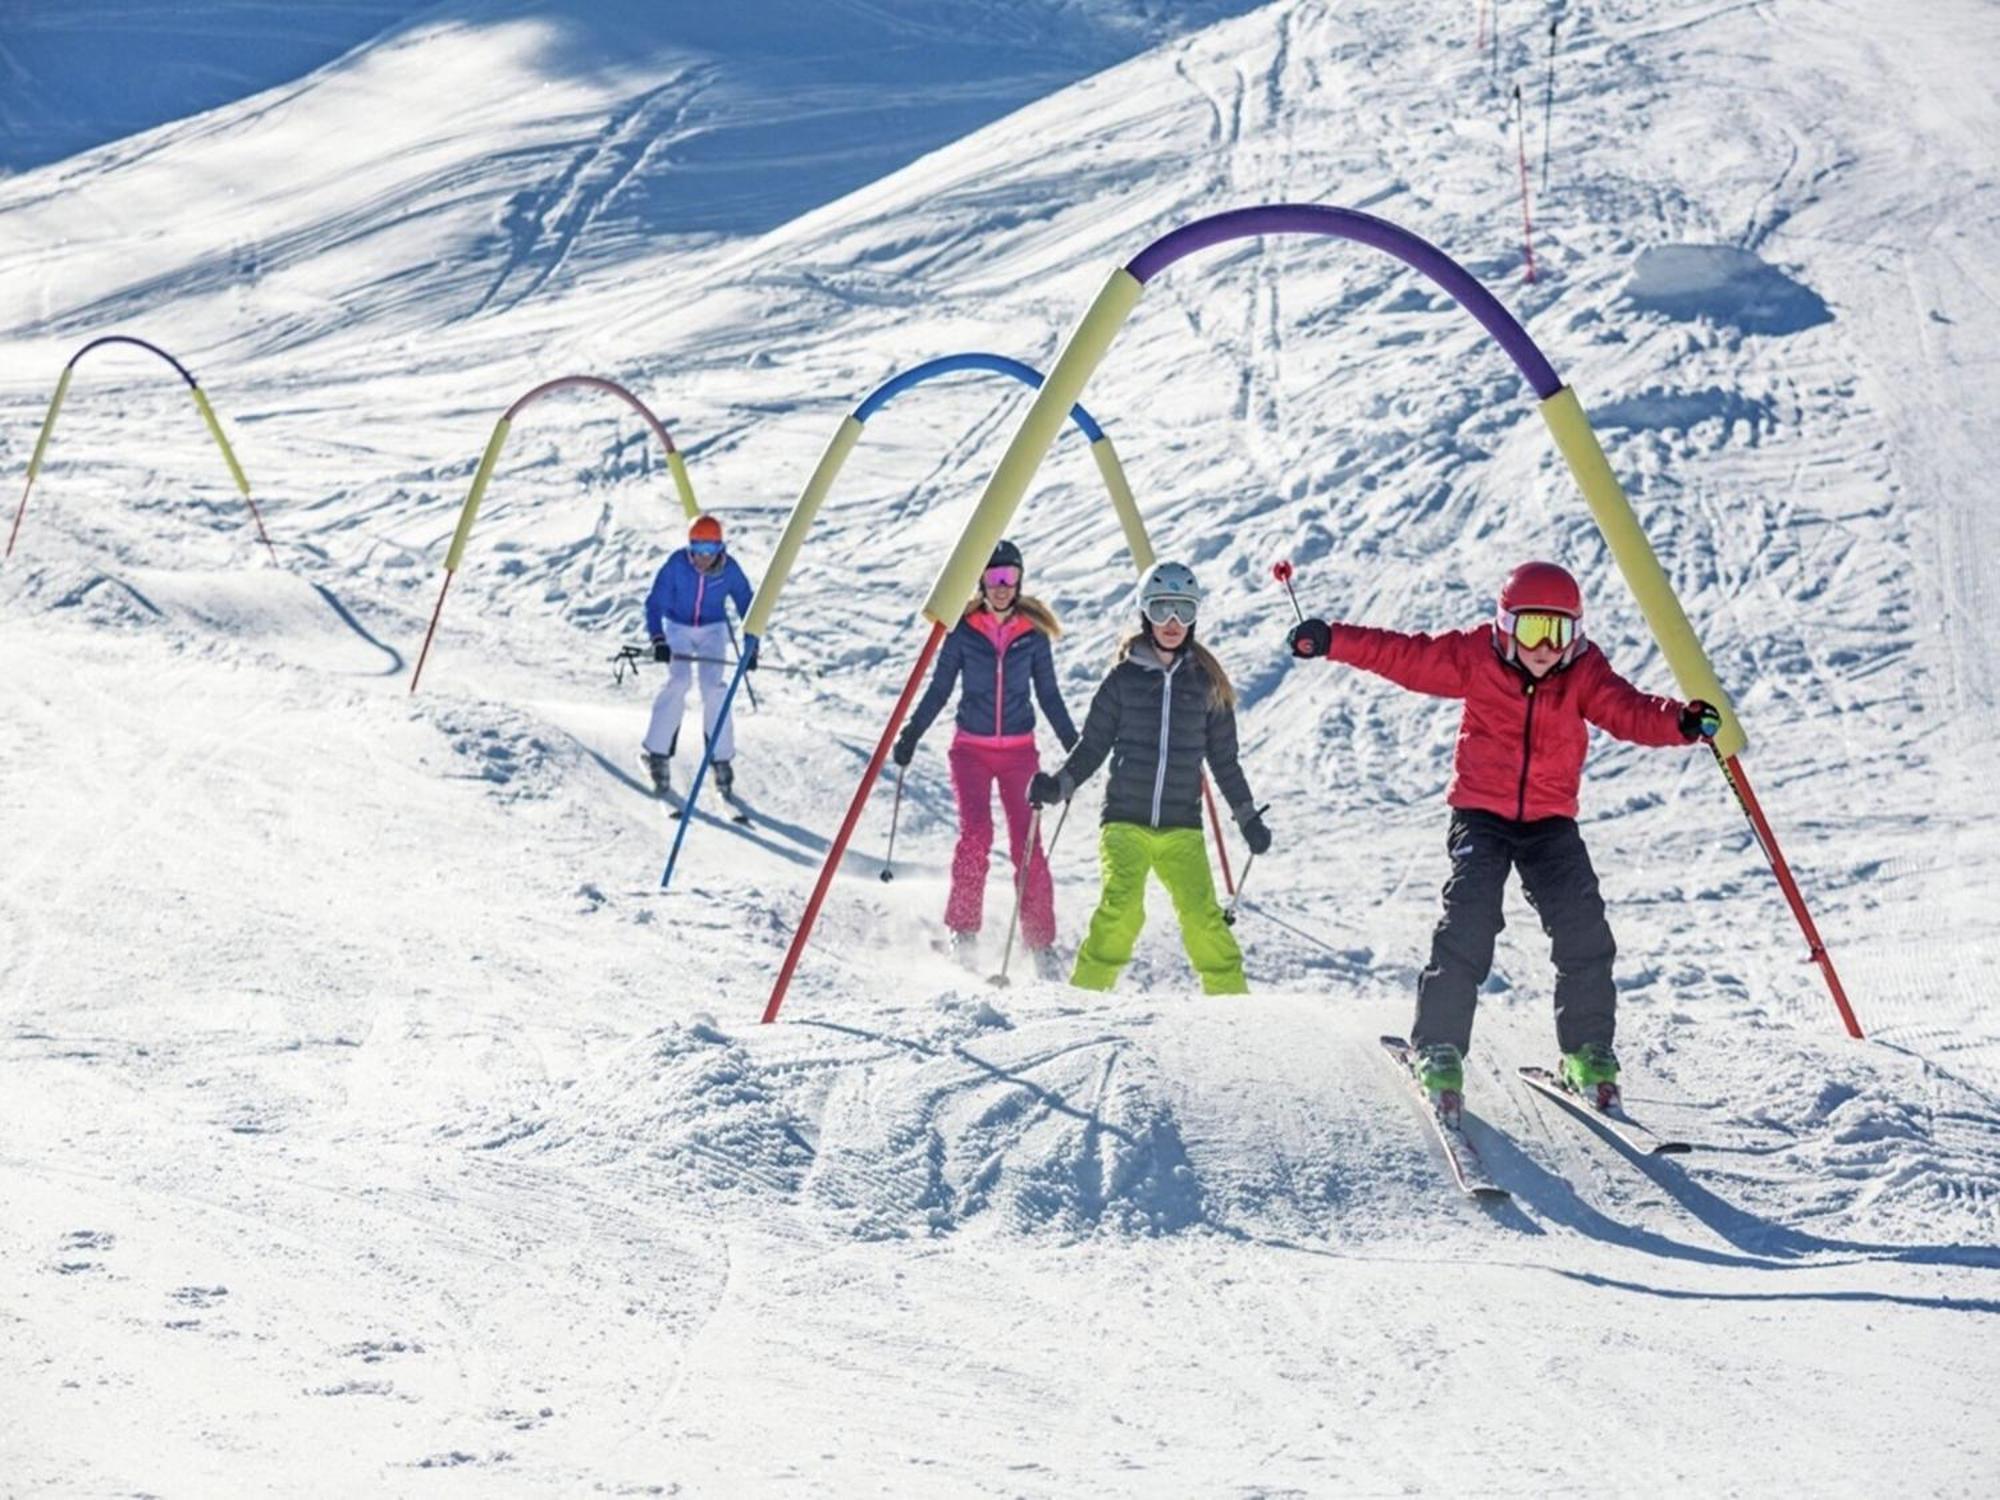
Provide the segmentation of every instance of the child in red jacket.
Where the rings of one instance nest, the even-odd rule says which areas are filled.
[[[1699,700],[1685,704],[1640,692],[1613,670],[1599,648],[1583,639],[1581,590],[1566,569],[1532,561],[1515,570],[1502,592],[1495,623],[1435,637],[1305,619],[1290,635],[1292,653],[1360,666],[1414,691],[1465,700],[1457,742],[1448,841],[1452,872],[1443,889],[1444,909],[1420,983],[1411,1041],[1421,1083],[1449,1107],[1461,1096],[1477,993],[1490,970],[1506,879],[1515,868],[1550,940],[1556,975],[1554,1006],[1563,1082],[1603,1108],[1616,1104],[1614,945],[1597,879],[1574,818],[1590,723],[1630,743],[1681,746],[1712,736],[1720,726],[1718,710]]]

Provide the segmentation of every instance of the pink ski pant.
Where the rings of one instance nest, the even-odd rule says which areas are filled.
[[[1023,852],[1032,818],[1026,788],[1040,764],[1034,743],[999,747],[961,738],[952,743],[948,756],[961,827],[953,858],[951,886],[945,914],[946,927],[968,933],[981,928],[983,900],[994,830],[991,802],[996,787],[1007,818],[1010,850],[1016,881],[1022,880]],[[1027,948],[1048,947],[1055,939],[1052,881],[1048,863],[1038,838],[1027,866],[1021,897],[1021,939]],[[1010,914],[1013,890],[1008,892]]]

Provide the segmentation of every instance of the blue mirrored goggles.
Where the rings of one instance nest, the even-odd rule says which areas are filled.
[[[719,541],[702,540],[688,542],[688,550],[697,556],[712,557],[721,555],[725,550],[725,544]]]
[[[1144,607],[1144,615],[1154,625],[1164,625],[1171,619],[1191,628],[1196,620],[1197,601],[1191,598],[1178,596],[1163,596],[1148,601]]]

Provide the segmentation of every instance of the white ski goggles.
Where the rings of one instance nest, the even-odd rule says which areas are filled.
[[[1177,596],[1160,596],[1148,601],[1143,611],[1147,619],[1155,625],[1163,625],[1172,620],[1190,628],[1195,624],[1198,602],[1192,598]]]

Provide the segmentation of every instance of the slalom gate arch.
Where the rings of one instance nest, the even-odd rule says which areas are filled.
[[[871,417],[905,392],[940,376],[967,371],[1008,375],[1037,391],[1044,386],[1044,375],[1022,361],[991,353],[969,352],[935,358],[895,375],[862,400],[840,424],[796,502],[745,623],[745,650],[726,690],[717,721],[717,732],[728,716],[746,669],[743,663],[765,631],[819,509]],[[1071,403],[1066,416],[1088,442],[1140,575],[1154,564],[1155,554],[1120,459],[1109,436],[1080,403]],[[713,740],[706,742],[662,875],[661,890],[668,889],[712,758]],[[1233,887],[1226,846],[1212,796],[1204,777],[1203,790],[1226,886]]]
[[[922,610],[933,627],[819,878],[766,1005],[763,1021],[775,1020],[858,812],[942,633],[952,600],[962,597],[1011,518],[1058,430],[1064,409],[1077,399],[1151,281],[1178,262],[1201,251],[1236,240],[1278,234],[1305,234],[1353,241],[1398,258],[1442,288],[1498,342],[1534,391],[1542,414],[1685,696],[1703,699],[1721,709],[1722,725],[1710,746],[1729,786],[1753,829],[1808,943],[1809,958],[1819,966],[1850,1037],[1863,1035],[1836,972],[1740,762],[1747,741],[1734,709],[1611,468],[1578,399],[1518,321],[1477,279],[1435,246],[1387,219],[1331,205],[1288,203],[1236,209],[1195,220],[1158,238],[1112,274],[1075,329],[1000,461]]]
[[[516,399],[497,420],[478,466],[467,498],[463,504],[445,562],[445,573],[408,691],[416,690],[436,630],[447,593],[467,547],[478,510],[514,422],[523,410],[549,394],[571,389],[587,389],[610,395],[630,407],[656,436],[666,454],[668,465],[685,514],[691,519],[700,512],[683,457],[659,418],[635,394],[611,380],[589,375],[570,375],[543,382]]]
[[[186,384],[206,426],[222,454],[233,481],[249,509],[260,541],[265,545],[273,563],[277,562],[275,551],[263,523],[246,476],[218,420],[217,415],[195,376],[174,356],[158,346],[135,336],[116,334],[97,337],[85,343],[69,358],[57,383],[29,463],[24,490],[11,527],[5,556],[11,557],[31,493],[50,444],[57,418],[70,387],[78,363],[91,351],[107,345],[120,344],[133,345],[158,357],[170,365]]]

